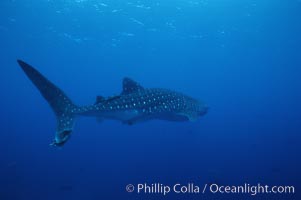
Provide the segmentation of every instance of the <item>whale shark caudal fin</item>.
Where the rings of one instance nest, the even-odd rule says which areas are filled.
[[[55,139],[51,145],[58,146],[63,146],[68,139],[69,139],[73,129],[74,124],[75,112],[78,107],[74,105],[70,99],[56,86],[47,79],[39,72],[31,66],[20,60],[16,60],[21,67],[25,73],[32,82],[38,89],[42,95],[47,101],[54,112],[56,116],[57,120],[57,125]]]

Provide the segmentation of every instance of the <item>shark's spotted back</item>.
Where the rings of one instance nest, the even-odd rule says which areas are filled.
[[[113,119],[122,121],[123,123],[132,124],[139,122],[153,119],[157,119],[173,121],[194,121],[200,116],[206,114],[207,110],[207,106],[199,101],[184,94],[166,89],[154,88],[145,88],[129,78],[124,78],[121,95],[107,98],[101,96],[97,96],[95,104],[81,107],[75,106],[72,102],[63,92],[31,66],[22,61],[17,61],[30,79],[34,83],[51,106],[57,116],[58,124],[54,145],[59,146],[63,145],[69,138],[72,132],[75,116],[90,116],[105,119]]]

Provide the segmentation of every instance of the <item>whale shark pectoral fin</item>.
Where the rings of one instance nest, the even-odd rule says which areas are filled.
[[[140,84],[135,81],[131,79],[126,77],[126,78],[123,79],[123,90],[121,94],[123,95],[128,94],[135,92],[137,92],[145,89],[140,85]]]

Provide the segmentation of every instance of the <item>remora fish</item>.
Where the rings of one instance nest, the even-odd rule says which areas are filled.
[[[59,146],[63,146],[70,137],[73,130],[74,123],[77,116],[90,116],[105,119],[110,119],[119,120],[130,125],[139,122],[153,119],[157,119],[173,121],[195,121],[198,117],[207,113],[208,107],[202,102],[180,93],[165,89],[154,88],[152,89],[143,87],[136,82],[128,78],[123,78],[123,89],[120,95],[108,98],[98,96],[94,105],[84,106],[77,106],[65,95],[66,94],[30,65],[20,60],[17,61],[28,77],[39,90],[42,95],[47,101],[56,115],[57,123],[55,138],[52,145]]]

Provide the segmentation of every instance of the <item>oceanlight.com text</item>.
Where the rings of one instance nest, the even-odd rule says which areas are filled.
[[[294,194],[295,190],[294,186],[277,186],[261,185],[260,183],[256,185],[252,185],[245,183],[244,185],[236,186],[224,186],[216,184],[210,184],[209,187],[209,191],[212,193],[218,193],[233,194],[237,193],[238,194],[249,194],[253,196],[259,194]],[[207,186],[205,185],[207,189],[208,185]]]
[[[207,193],[218,194],[216,193],[225,194],[245,194],[254,196],[260,194],[295,194],[295,186],[271,186],[258,183],[257,185],[252,185],[247,183],[240,185],[221,185],[213,183],[214,184],[205,184],[187,183],[185,184],[177,183],[170,185],[159,183],[140,183],[134,185],[129,183],[126,187],[126,191],[130,193],[143,194],[156,194],[167,195],[171,193],[178,194],[203,194]]]

